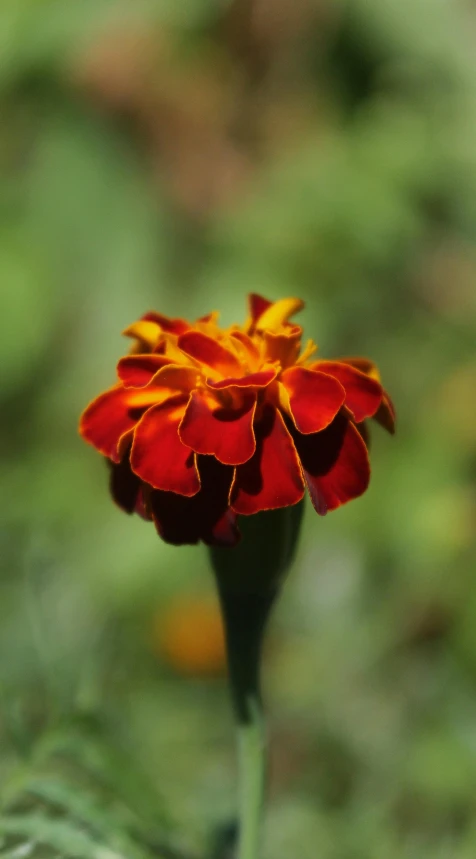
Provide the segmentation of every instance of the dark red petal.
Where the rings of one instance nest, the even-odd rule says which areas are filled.
[[[240,375],[241,371],[241,367],[240,363],[233,353],[223,347],[218,341],[199,331],[189,331],[178,338],[178,347],[185,353],[201,363],[218,371],[224,375]]]
[[[261,511],[293,505],[300,501],[304,493],[304,485],[298,457],[292,438],[285,425],[280,412],[270,406],[266,406],[261,419],[255,426],[257,446],[254,456],[247,462],[236,469],[236,474],[232,489],[231,500],[232,507],[237,513],[248,515]]]
[[[348,364],[335,361],[319,361],[312,365],[314,369],[327,374],[337,379],[345,389],[346,394],[345,405],[351,412],[356,422],[360,422],[374,415],[377,411],[382,401],[383,391],[379,382],[375,379],[356,368]]]
[[[178,428],[183,416],[187,400],[181,398],[149,408],[142,417],[135,430],[130,459],[133,471],[145,482],[155,488],[188,496],[196,494],[201,489],[193,451],[182,443],[179,437]]]
[[[152,490],[148,485],[141,483],[134,511],[137,514],[147,521],[152,521],[152,515],[150,509],[149,497]]]
[[[197,323],[217,323],[220,315],[218,311],[212,311],[202,316],[197,319]]]
[[[341,384],[335,379],[323,373],[298,367],[293,367],[282,373],[281,380],[289,396],[289,405],[292,417],[297,428],[300,432],[305,434],[319,432],[329,425],[345,401],[345,392]]]
[[[145,321],[149,321],[157,323],[163,331],[179,335],[190,329],[190,324],[184,320],[179,318],[175,319],[171,319],[154,311],[150,311],[142,316],[141,319]]]
[[[227,408],[220,405],[209,396],[199,391],[194,391],[191,395],[186,411],[179,429],[179,435],[184,444],[200,454],[213,454],[222,464],[235,465],[246,462],[254,453],[256,446],[253,428],[253,421],[257,397],[248,394],[239,408]]]
[[[368,424],[365,420],[364,422],[356,423],[356,427],[360,434],[366,446],[367,450],[371,449],[370,448],[371,440]]]
[[[222,465],[212,456],[199,456],[197,460],[201,483],[201,489],[195,496],[188,498],[168,492],[152,491],[150,500],[153,516],[158,532],[165,541],[175,545],[196,544],[201,540],[209,545],[232,546],[239,541],[239,532],[236,525],[236,516],[229,508],[228,500],[233,473],[233,467]]]
[[[237,544],[241,537],[240,531],[237,522],[237,514],[229,507],[221,518],[214,524],[210,532],[205,534],[202,539],[204,543],[210,546],[214,546],[226,548],[231,548]]]
[[[143,387],[149,383],[157,371],[166,365],[170,364],[171,360],[163,355],[154,354],[137,354],[125,356],[118,361],[117,370],[118,376],[125,386],[132,387]]]
[[[250,315],[253,322],[256,322],[263,313],[271,306],[272,302],[265,298],[257,294],[253,293],[248,295],[248,302]]]
[[[310,435],[303,435],[292,429],[293,435],[301,462],[311,499],[317,512],[322,515],[359,496],[367,489],[370,477],[370,466],[366,446],[355,424],[340,413],[334,420],[331,425],[321,432]]]
[[[263,388],[270,384],[276,377],[277,373],[277,369],[271,368],[272,369],[259,371],[240,378],[227,378],[215,382],[211,380],[207,380],[207,384],[211,389],[220,390],[232,387],[251,388]]]
[[[373,418],[392,435],[395,433],[395,423],[396,417],[394,405],[390,397],[386,391],[383,392],[383,398],[380,406]]]
[[[364,373],[379,381],[380,381],[380,374],[377,367],[374,362],[366,358],[358,357],[339,357],[339,363],[344,363],[354,367]]]
[[[128,451],[119,463],[112,463],[109,459],[108,462],[110,469],[110,490],[113,498],[116,503],[121,509],[130,514],[135,511],[141,486],[141,481],[131,470]]]
[[[118,385],[102,394],[89,404],[81,416],[79,430],[82,437],[100,452],[114,461],[119,461],[118,445],[122,435],[133,428],[143,413],[144,408],[130,407],[130,391]]]

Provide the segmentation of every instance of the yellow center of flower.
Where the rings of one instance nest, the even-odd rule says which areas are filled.
[[[124,334],[134,339],[131,353],[136,354],[161,353],[170,362],[170,366],[162,369],[156,374],[155,383],[168,384],[167,380],[173,379],[172,387],[187,389],[207,387],[207,382],[216,382],[226,379],[242,379],[264,371],[275,370],[277,377],[282,370],[297,364],[303,367],[318,348],[310,339],[301,354],[302,327],[290,323],[289,319],[303,307],[303,302],[296,298],[285,298],[271,304],[256,318],[251,318],[242,326],[233,325],[226,329],[220,329],[217,323],[219,314],[213,313],[195,323],[192,330],[213,341],[222,352],[207,359],[205,347],[203,353],[184,350],[179,334],[164,330],[160,323],[146,319],[138,321],[125,330]]]

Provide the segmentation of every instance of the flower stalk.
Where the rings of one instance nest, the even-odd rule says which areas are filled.
[[[282,579],[292,560],[299,536],[303,507],[302,503],[294,507],[265,512],[253,517],[244,517],[241,526],[243,538],[240,544],[232,550],[211,548],[211,559],[215,571],[226,638],[230,686],[237,728],[239,773],[239,831],[237,859],[259,859],[259,849],[266,783],[267,762],[265,725],[261,693],[260,676],[262,649],[270,612],[279,593]]]
[[[265,594],[254,593],[237,595],[226,583],[218,578],[218,586],[226,634],[230,685],[237,726],[239,774],[239,835],[237,859],[258,859],[265,790],[267,762],[265,727],[260,686],[261,651],[267,620],[277,592],[272,590]]]

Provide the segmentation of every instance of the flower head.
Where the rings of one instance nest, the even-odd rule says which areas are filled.
[[[304,305],[299,299],[283,299],[273,303],[258,295],[250,295],[247,323],[220,329],[215,312],[190,323],[182,319],[170,319],[152,311],[123,332],[133,340],[131,352],[117,362],[118,383],[97,397],[85,410],[80,421],[80,435],[108,459],[111,470],[111,491],[116,502],[126,511],[153,520],[162,539],[174,544],[195,543],[201,540],[210,545],[234,545],[239,538],[237,517],[297,504],[307,490],[320,516],[361,495],[367,488],[370,475],[365,422],[372,417],[393,433],[395,412],[374,365],[366,359],[346,358],[331,361],[315,359],[316,346],[311,340],[302,348],[302,328],[288,321]]]

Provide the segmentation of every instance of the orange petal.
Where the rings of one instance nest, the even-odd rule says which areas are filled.
[[[285,298],[279,300],[266,308],[256,321],[256,328],[259,330],[277,330],[296,313],[303,309],[304,303],[301,299],[293,298]]]
[[[195,544],[202,540],[205,544],[230,547],[239,541],[239,533],[236,523],[236,516],[229,508],[228,499],[234,471],[232,467],[221,464],[212,456],[198,456],[197,461],[200,477],[201,487],[199,493],[189,498],[169,492],[152,491],[150,500],[153,517],[159,534],[166,542],[176,545]]]
[[[125,356],[118,361],[117,370],[118,376],[126,387],[142,387],[148,384],[159,369],[170,363],[170,359],[160,354],[146,353],[148,354],[138,354]]]
[[[306,344],[302,353],[299,357],[297,361],[297,365],[302,365],[306,363],[315,352],[317,351],[318,347],[311,338],[309,339]]]
[[[280,334],[267,330],[263,332],[263,337],[265,352],[264,352],[266,360],[270,362],[278,361],[283,368],[294,365],[299,355],[301,345],[302,329],[298,326],[290,326],[289,330]]]
[[[161,386],[154,386],[153,379],[148,385],[141,388],[129,388],[125,389],[128,394],[129,404],[131,408],[138,409],[148,408],[152,405],[157,405],[177,395],[178,391]]]
[[[201,363],[225,375],[241,375],[242,370],[240,363],[235,355],[224,347],[214,339],[198,331],[189,331],[179,337],[178,344],[179,348],[185,353]]]
[[[292,429],[295,442],[312,502],[317,512],[322,515],[363,494],[368,487],[370,476],[370,468],[367,450],[364,441],[354,424],[340,413],[326,430],[310,435],[303,435]]]
[[[267,405],[259,422],[255,427],[257,446],[255,454],[248,462],[236,468],[236,473],[231,492],[231,507],[237,514],[249,515],[264,510],[273,509],[293,505],[302,499],[304,492],[304,486],[300,464],[294,444],[279,411]]]
[[[281,381],[286,390],[288,397],[287,410],[291,415],[298,430],[304,434],[319,432],[329,425],[345,401],[345,390],[337,380],[323,373],[299,367],[292,367],[281,374]]]
[[[204,393],[194,391],[191,395],[185,414],[179,429],[180,439],[197,453],[213,455],[222,463],[232,465],[244,463],[253,455],[256,445],[253,429],[253,421],[256,404],[256,397],[252,395],[247,397],[240,408],[235,409],[222,407]]]
[[[237,330],[230,333],[230,337],[235,343],[243,361],[248,364],[250,370],[257,370],[261,360],[259,351],[252,339],[248,335],[241,331]]]
[[[144,407],[138,408],[131,404],[130,391],[125,389],[120,384],[103,393],[89,404],[81,416],[79,430],[82,437],[104,455],[114,461],[119,461],[118,445],[122,435],[132,429],[136,424],[141,416]]]
[[[197,323],[206,323],[204,324],[212,323],[213,325],[217,325],[220,315],[219,311],[212,311],[202,316],[197,319]]]
[[[234,387],[239,388],[266,388],[276,377],[278,371],[274,368],[265,369],[239,378],[227,378],[217,381],[207,379],[207,385],[214,390],[221,390]]]
[[[338,380],[345,390],[346,395],[345,404],[352,414],[356,422],[360,422],[374,415],[382,402],[383,391],[379,382],[371,376],[364,373],[351,365],[335,361],[317,361],[311,368],[330,375]]]
[[[159,326],[162,331],[174,334],[179,335],[190,329],[190,324],[181,318],[172,319],[165,316],[154,311],[151,311],[143,315],[140,320],[153,322]]]
[[[157,323],[149,320],[139,320],[124,330],[123,335],[137,340],[146,348],[141,351],[151,351],[156,346],[161,334],[161,328]]]
[[[135,430],[130,459],[133,471],[145,482],[157,489],[189,496],[196,494],[201,487],[193,451],[182,443],[179,437],[178,428],[183,416],[187,401],[185,396],[164,404],[154,406],[147,410],[139,422]]]
[[[160,368],[153,378],[152,384],[159,387],[162,386],[178,391],[190,392],[200,382],[200,375],[197,368],[174,364],[169,364]]]

